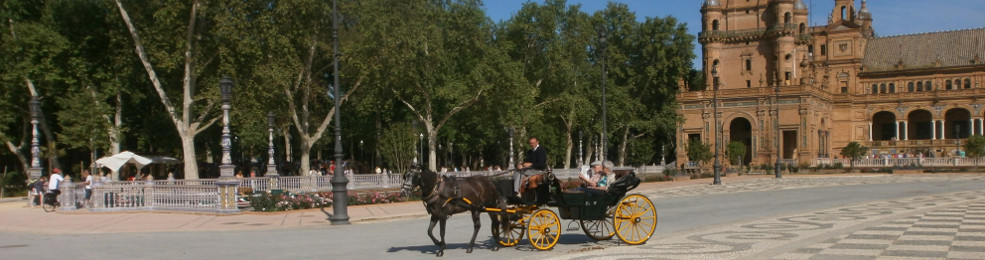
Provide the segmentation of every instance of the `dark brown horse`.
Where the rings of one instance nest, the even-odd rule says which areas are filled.
[[[431,216],[428,234],[432,240],[439,248],[437,256],[441,257],[446,246],[445,239],[445,228],[447,219],[454,214],[468,211],[471,212],[474,228],[472,237],[467,252],[472,252],[477,234],[481,226],[480,221],[480,215],[487,207],[505,209],[506,205],[504,200],[492,182],[483,176],[478,176],[459,178],[443,176],[426,169],[421,170],[413,169],[404,174],[403,193],[408,194],[415,188],[420,187],[422,199],[428,212]],[[495,240],[493,250],[498,250],[500,220],[501,212],[488,212],[492,223],[492,233]],[[440,224],[440,241],[433,234],[433,230],[436,224]]]

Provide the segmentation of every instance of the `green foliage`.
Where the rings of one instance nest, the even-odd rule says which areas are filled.
[[[16,192],[21,191],[29,189],[26,184],[27,177],[24,173],[18,172],[7,172],[0,180],[0,186],[2,186],[6,193],[2,196],[9,196],[11,192]]]
[[[690,161],[696,161],[706,163],[712,159],[713,155],[709,144],[705,144],[698,140],[692,140],[688,143],[687,150],[687,155]]]
[[[864,146],[857,142],[851,142],[843,148],[840,153],[844,158],[851,158],[850,168],[854,168],[854,161],[859,159],[863,157],[868,152],[868,148]]]
[[[410,124],[406,123],[397,123],[386,127],[383,132],[379,141],[380,149],[380,154],[386,163],[383,165],[388,165],[393,172],[405,172],[415,158],[418,154],[420,147],[419,137],[414,132]]]
[[[330,192],[302,193],[298,194],[289,192],[278,193],[262,192],[253,196],[249,197],[251,207],[255,211],[270,212],[296,210],[307,209],[332,206],[334,194]],[[347,195],[347,201],[348,205],[381,204],[406,201],[409,198],[405,198],[398,192],[373,192],[365,193],[349,192]]]
[[[728,159],[731,164],[736,165],[741,164],[740,159],[741,156],[745,156],[747,147],[742,143],[733,141],[728,144],[726,148],[726,154]]]
[[[967,138],[966,142],[964,144],[964,148],[966,152],[966,157],[973,158],[985,156],[985,137],[978,135],[974,135]]]
[[[88,164],[90,151],[102,154],[115,143],[123,149],[178,157],[190,161],[218,160],[221,130],[218,79],[227,74],[235,80],[231,114],[234,162],[266,158],[268,110],[274,112],[277,160],[297,161],[301,156],[281,157],[285,148],[281,136],[288,133],[294,150],[301,148],[324,152],[334,147],[328,116],[341,112],[345,157],[395,169],[406,167],[417,148],[418,133],[426,133],[427,151],[439,154],[442,166],[506,165],[506,128],[514,127],[518,137],[537,136],[548,146],[550,161],[559,165],[573,160],[579,130],[587,137],[601,134],[602,64],[605,67],[608,154],[633,166],[655,162],[660,144],[671,142],[680,118],[675,111],[680,78],[692,85],[699,85],[701,75],[692,68],[694,42],[685,25],[673,17],[637,17],[625,4],[611,3],[604,10],[587,14],[580,5],[558,0],[526,3],[511,19],[495,24],[485,14],[481,0],[425,1],[369,0],[339,2],[339,72],[333,70],[331,2],[311,0],[285,1],[120,1],[131,19],[167,101],[163,101],[136,53],[135,42],[115,1],[44,1],[8,0],[0,10],[5,26],[0,38],[0,141],[20,145],[29,134],[26,101],[30,95],[24,78],[32,80],[42,98],[45,121],[54,139],[41,141],[71,165]],[[347,98],[340,111],[333,111],[334,98],[325,93],[336,75]],[[183,147],[180,138],[194,131],[194,147]],[[176,123],[163,103],[169,103],[184,124]],[[600,42],[598,30],[604,28],[608,35],[605,46]],[[192,21],[192,6],[200,3]],[[351,145],[365,139],[365,147]],[[116,140],[109,132],[121,134]],[[184,154],[189,149],[200,153]]]

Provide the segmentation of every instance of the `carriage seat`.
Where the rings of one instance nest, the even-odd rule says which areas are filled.
[[[608,185],[607,192],[611,195],[621,198],[629,191],[634,189],[642,182],[636,175],[634,171],[629,171],[624,173],[617,172],[617,176],[616,180]]]

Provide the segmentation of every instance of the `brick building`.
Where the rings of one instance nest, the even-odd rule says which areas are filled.
[[[857,9],[855,0],[835,0],[826,25],[808,26],[808,9],[802,0],[706,0],[702,6],[702,30],[698,37],[702,45],[704,74],[707,82],[703,90],[694,91],[682,90],[677,97],[680,106],[678,112],[685,120],[678,127],[677,162],[687,162],[686,147],[689,140],[697,140],[715,146],[715,132],[720,133],[723,157],[725,144],[733,141],[744,143],[748,149],[742,161],[752,165],[772,164],[780,153],[785,163],[810,164],[837,157],[846,144],[856,141],[870,148],[872,155],[899,154],[945,157],[954,155],[958,140],[985,133],[985,62],[985,28],[877,37],[873,25],[874,17],[863,0]],[[713,100],[716,94],[713,69],[718,75],[717,106],[719,124],[716,131]]]

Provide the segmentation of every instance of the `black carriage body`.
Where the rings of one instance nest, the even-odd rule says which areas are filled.
[[[625,195],[628,191],[637,187],[641,181],[633,172],[627,173],[612,183],[607,191],[592,192],[572,191],[561,191],[559,182],[552,173],[546,172],[545,182],[536,187],[536,198],[521,198],[513,195],[514,183],[513,179],[503,178],[494,180],[496,187],[505,198],[508,204],[517,205],[543,205],[558,207],[559,217],[563,219],[592,220],[606,219],[608,208],[615,206]]]

